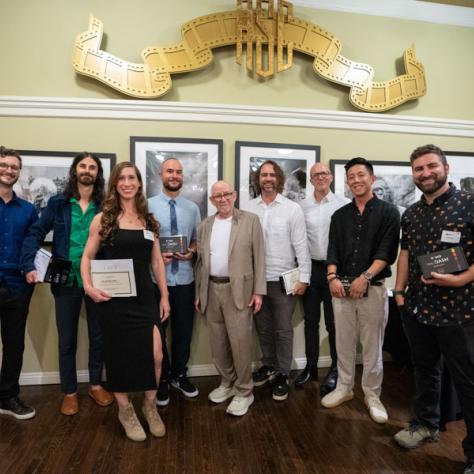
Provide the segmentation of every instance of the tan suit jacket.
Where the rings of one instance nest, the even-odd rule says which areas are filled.
[[[229,243],[228,260],[229,275],[233,300],[237,309],[242,310],[249,304],[252,294],[266,295],[265,255],[263,235],[259,219],[255,214],[237,209],[234,209]],[[197,235],[197,248],[198,256],[196,266],[196,296],[200,299],[201,313],[205,312],[207,307],[210,270],[210,240],[215,214],[202,221],[198,228]]]

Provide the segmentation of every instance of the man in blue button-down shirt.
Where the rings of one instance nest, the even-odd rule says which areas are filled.
[[[3,348],[2,366],[0,376],[0,414],[6,414],[22,420],[31,418],[35,416],[35,410],[18,398],[19,392],[19,380],[23,359],[25,329],[29,306],[34,286],[28,285],[19,268],[20,254],[24,237],[30,225],[38,219],[34,206],[26,201],[17,197],[13,190],[14,184],[18,181],[22,164],[21,158],[18,152],[0,146],[0,313],[1,333]]]
[[[160,177],[163,185],[162,192],[148,201],[149,211],[153,213],[160,224],[160,236],[183,235],[187,238],[188,248],[186,253],[173,253],[162,252],[167,274],[167,281],[171,311],[170,317],[172,338],[171,357],[168,357],[165,338],[163,337],[163,351],[164,355],[162,377],[158,390],[157,401],[158,406],[166,406],[169,402],[169,383],[188,397],[196,397],[199,393],[197,388],[187,379],[187,364],[189,357],[194,315],[194,282],[192,261],[196,250],[196,229],[201,220],[198,206],[193,202],[181,196],[180,192],[183,185],[183,167],[179,160],[172,158],[168,158],[163,162],[160,172]],[[167,323],[163,326],[165,333]]]

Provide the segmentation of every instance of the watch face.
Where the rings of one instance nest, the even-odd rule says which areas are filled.
[[[373,276],[373,274],[369,272],[364,272],[363,276],[364,274],[364,276],[367,280],[371,280]]]

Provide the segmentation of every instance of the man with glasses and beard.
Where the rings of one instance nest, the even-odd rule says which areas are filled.
[[[30,419],[35,416],[35,410],[24,403],[19,397],[19,380],[23,359],[25,329],[29,306],[34,287],[27,284],[19,266],[22,242],[28,229],[38,218],[34,206],[26,201],[17,197],[13,189],[14,184],[18,181],[22,165],[22,161],[18,152],[0,146],[0,220],[2,231],[0,235],[0,247],[2,251],[0,261],[0,323],[3,348],[2,365],[0,375],[0,414],[10,415],[20,420]]]
[[[54,258],[66,259],[72,263],[67,282],[63,285],[52,281],[51,288],[55,302],[59,349],[59,367],[61,387],[64,395],[60,410],[63,415],[75,415],[78,411],[76,359],[78,323],[82,302],[85,301],[89,341],[89,359],[88,363],[90,388],[87,394],[100,406],[109,406],[113,401],[113,396],[101,386],[101,376],[103,364],[103,342],[99,323],[94,313],[92,300],[84,294],[83,285],[80,270],[80,264],[84,248],[88,238],[89,227],[95,215],[100,211],[104,193],[104,182],[102,165],[98,157],[88,152],[82,152],[75,157],[69,170],[68,179],[63,193],[52,197],[43,211],[40,218],[29,230],[22,247],[21,265],[28,283],[38,283],[38,276],[34,264],[35,256],[49,231],[53,230],[52,254]]]
[[[149,211],[153,213],[160,224],[160,237],[165,237],[181,235],[186,237],[188,247],[185,253],[161,251],[165,266],[171,311],[170,315],[172,340],[171,351],[167,351],[165,335],[168,321],[163,324],[162,342],[163,346],[163,366],[162,375],[157,394],[157,406],[165,406],[169,404],[169,384],[187,397],[192,398],[197,397],[199,393],[198,389],[187,379],[187,365],[190,353],[194,316],[194,304],[195,294],[193,270],[193,258],[196,252],[196,237],[197,227],[201,220],[200,212],[197,204],[185,198],[181,194],[184,176],[181,162],[175,158],[169,157],[161,164],[160,177],[163,185],[161,193],[148,200]]]
[[[463,442],[467,463],[464,474],[474,474],[474,246],[474,195],[457,189],[447,181],[449,168],[444,152],[435,145],[425,145],[414,150],[410,157],[414,183],[423,193],[421,199],[407,210],[402,217],[402,234],[401,249],[397,266],[397,276],[394,294],[399,307],[403,325],[410,347],[415,373],[415,418],[407,428],[397,433],[393,439],[403,448],[414,448],[426,441],[437,441],[439,437],[441,369],[441,356],[443,356],[451,374],[458,394],[468,434]],[[417,261],[418,256],[448,249],[459,245],[464,251],[469,267],[464,271],[452,274],[431,273],[431,278],[425,278]]]

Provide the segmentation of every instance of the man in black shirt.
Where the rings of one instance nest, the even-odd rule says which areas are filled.
[[[345,165],[347,183],[354,197],[353,201],[338,210],[333,214],[330,228],[327,260],[328,266],[328,279],[332,296],[336,330],[336,346],[338,357],[338,382],[335,390],[324,397],[320,403],[327,408],[335,407],[353,398],[356,346],[359,333],[363,349],[363,365],[362,386],[370,416],[376,423],[385,423],[389,417],[380,399],[383,374],[382,347],[385,327],[388,316],[388,299],[383,280],[391,275],[390,265],[395,262],[397,256],[400,226],[400,217],[396,206],[379,199],[372,193],[372,186],[375,180],[372,164],[363,158],[354,158]]]
[[[465,473],[474,474],[474,226],[474,195],[457,189],[447,181],[449,167],[444,152],[432,144],[415,149],[410,158],[414,182],[423,193],[422,198],[405,212],[402,221],[402,244],[397,269],[395,296],[400,312],[404,329],[410,345],[416,380],[415,409],[416,419],[411,422],[410,426],[395,435],[396,442],[404,448],[413,448],[428,440],[437,442],[440,417],[440,358],[442,354],[454,381],[461,405],[467,429],[467,435],[462,444],[468,461]],[[469,266],[467,270],[456,274],[446,274],[432,273],[429,279],[424,278],[415,257],[459,246],[464,250]]]

